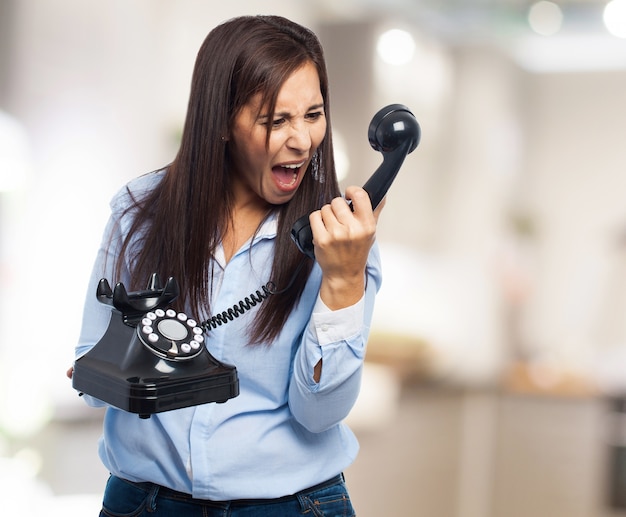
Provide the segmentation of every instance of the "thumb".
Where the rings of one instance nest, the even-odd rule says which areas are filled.
[[[385,196],[380,202],[374,211],[374,216],[377,223],[383,209],[386,203],[387,197]]]

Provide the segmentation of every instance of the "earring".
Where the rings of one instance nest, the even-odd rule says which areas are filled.
[[[321,163],[321,152],[318,147],[312,157],[311,164],[311,171],[313,178],[317,181],[321,181],[320,177]]]

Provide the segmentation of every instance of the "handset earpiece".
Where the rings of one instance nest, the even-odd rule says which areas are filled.
[[[384,197],[395,178],[406,156],[414,150],[419,143],[421,135],[420,127],[412,112],[406,106],[399,104],[392,104],[381,109],[374,115],[368,129],[368,139],[373,149],[383,154],[383,162],[366,182],[363,187],[370,197],[373,209],[377,207]],[[305,215],[299,218],[294,224],[291,230],[291,236],[300,251],[314,260],[314,248],[309,220],[309,216]]]
[[[368,139],[373,149],[383,154],[383,162],[362,187],[369,194],[373,209],[377,207],[388,191],[407,155],[413,151],[418,146],[421,135],[420,127],[415,117],[406,106],[399,104],[392,104],[382,109],[373,117],[368,130]]]

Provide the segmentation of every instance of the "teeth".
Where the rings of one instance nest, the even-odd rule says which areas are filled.
[[[285,186],[292,186],[296,183],[298,176],[294,171],[293,176],[290,182],[286,183],[279,180],[280,183]]]
[[[304,162],[299,163],[301,164],[284,165],[283,168],[292,169],[297,169],[301,167],[304,163]]]

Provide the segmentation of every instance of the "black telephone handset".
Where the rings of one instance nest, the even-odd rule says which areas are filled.
[[[96,295],[100,302],[111,307],[111,317],[108,328],[101,340],[86,354],[75,362],[72,380],[73,387],[82,394],[87,394],[114,406],[146,418],[155,413],[211,402],[223,402],[240,394],[236,368],[215,359],[205,347],[203,329],[194,319],[169,307],[179,294],[178,282],[171,276],[162,288],[158,275],[152,274],[146,290],[129,293],[121,282],[112,291],[107,279],[101,279],[98,285]]]
[[[383,154],[383,162],[362,187],[369,195],[374,210],[385,196],[396,176],[407,155],[413,151],[419,143],[421,134],[420,126],[413,114],[406,106],[399,104],[392,104],[381,109],[374,116],[368,128],[368,139],[373,149]],[[291,236],[301,252],[314,260],[314,250],[312,234],[309,222],[309,215],[307,214],[298,219],[294,224],[291,230]]]

